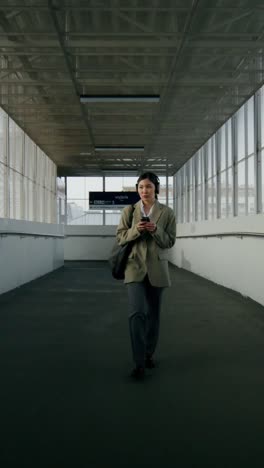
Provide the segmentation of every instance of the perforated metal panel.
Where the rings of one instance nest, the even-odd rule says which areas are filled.
[[[55,165],[47,156],[15,122],[6,114],[4,110],[0,109],[0,217],[52,223],[56,223],[56,178],[57,170]]]

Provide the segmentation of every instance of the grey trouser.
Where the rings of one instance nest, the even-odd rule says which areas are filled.
[[[150,284],[147,274],[142,282],[137,282],[127,283],[128,296],[130,309],[129,318],[129,326],[132,349],[133,359],[136,365],[144,367],[145,365],[145,355],[153,355],[157,344],[159,335],[160,319],[160,312],[162,292],[164,288],[155,287]]]

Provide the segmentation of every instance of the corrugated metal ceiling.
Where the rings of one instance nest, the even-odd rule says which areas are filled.
[[[73,0],[57,1],[1,0],[0,5],[0,104],[58,166],[60,175],[98,174],[104,171],[137,172],[145,168],[172,175],[241,104],[263,83],[264,75],[263,59],[264,51],[264,5],[262,1],[232,0],[151,0]],[[99,95],[160,95],[160,103],[80,103],[80,94]],[[94,151],[98,147],[145,147],[143,151]]]

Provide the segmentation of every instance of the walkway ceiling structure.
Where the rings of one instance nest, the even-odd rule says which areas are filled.
[[[88,175],[106,173],[137,173],[145,168],[161,174],[173,175],[192,155],[242,104],[264,81],[264,3],[260,0],[82,0],[0,0],[0,104],[57,165],[59,175]],[[160,96],[159,102],[80,102],[80,95],[101,96],[132,96],[151,95]]]

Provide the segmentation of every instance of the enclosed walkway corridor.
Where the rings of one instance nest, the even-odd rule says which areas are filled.
[[[127,305],[126,290],[122,283],[112,280],[106,262],[67,262],[65,267],[0,297],[0,335],[1,383],[0,387],[1,415],[1,434],[0,467],[46,468],[50,467],[95,468],[121,467],[131,468],[208,467],[212,468],[259,467],[263,465],[264,377],[263,369],[264,351],[264,310],[261,305],[184,270],[171,267],[173,287],[166,291],[161,322],[161,335],[158,353],[159,367],[149,372],[144,382],[132,382],[129,375],[132,368],[127,319]]]

